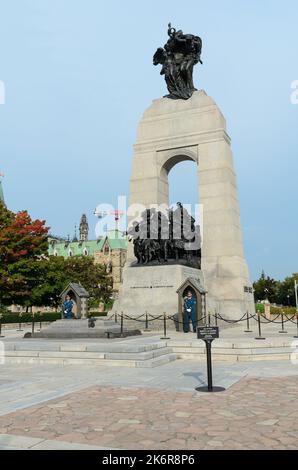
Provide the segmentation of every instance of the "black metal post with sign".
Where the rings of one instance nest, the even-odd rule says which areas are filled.
[[[196,390],[200,392],[220,392],[225,390],[225,388],[217,386],[213,386],[212,371],[212,362],[211,345],[214,339],[219,338],[219,327],[215,326],[206,326],[204,327],[197,327],[197,338],[202,339],[205,343],[206,347],[207,365],[207,386],[196,387]]]

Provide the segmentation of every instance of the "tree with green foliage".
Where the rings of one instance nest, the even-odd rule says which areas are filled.
[[[286,277],[283,282],[282,280],[278,285],[277,294],[277,303],[280,304],[287,306],[296,306],[295,293],[295,289],[294,287],[295,279],[298,285],[298,273],[293,273],[292,276]]]
[[[33,290],[31,299],[32,305],[39,306],[51,306],[57,308],[60,306],[61,300],[60,295],[68,283],[72,282],[79,283],[90,293],[90,302],[97,306],[100,301],[106,302],[109,300],[112,290],[111,278],[106,274],[105,267],[98,264],[94,264],[93,258],[84,256],[76,256],[66,259],[62,257],[51,256],[46,259],[41,259],[39,265],[40,281]]]
[[[93,258],[88,256],[76,256],[65,259],[65,272],[67,273],[69,281],[81,283],[84,288],[90,293],[91,300],[107,302],[110,298],[112,290],[112,281],[111,277],[107,275],[105,266],[100,264],[94,264]]]
[[[63,257],[51,256],[45,259],[41,259],[39,263],[40,275],[39,283],[35,287],[32,292],[32,297],[31,299],[32,305],[39,306],[50,306],[56,308],[58,308],[61,302],[60,295],[69,281],[69,276],[66,270],[66,264]]]
[[[256,301],[260,300],[261,301],[267,299],[272,303],[276,302],[277,298],[277,293],[278,281],[265,275],[264,271],[263,271],[259,279],[253,283],[254,292],[255,298]]]

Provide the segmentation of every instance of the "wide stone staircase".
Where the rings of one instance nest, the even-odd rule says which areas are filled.
[[[52,340],[45,343],[37,339],[26,339],[22,341],[12,342],[7,342],[5,346],[5,362],[13,364],[46,364],[69,365],[83,364],[86,365],[101,365],[150,368],[160,366],[175,360],[178,356],[173,352],[172,348],[167,346],[165,341],[153,341],[142,343],[131,340],[125,341],[109,340],[99,343],[89,342],[82,343],[66,342],[62,343],[57,341]]]
[[[252,337],[248,338],[220,338],[213,341],[212,346],[212,360],[222,362],[244,362],[267,361],[278,361],[283,360],[290,361],[297,357],[298,359],[298,341],[289,335],[289,338],[279,337],[272,337],[259,341]],[[172,348],[173,352],[177,354],[178,359],[201,361],[206,361],[206,350],[203,341],[196,339],[195,335],[186,335],[194,338],[181,339],[176,335],[169,335],[173,338],[167,341],[167,346]]]

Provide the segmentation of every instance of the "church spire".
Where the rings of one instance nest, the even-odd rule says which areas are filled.
[[[80,232],[80,241],[87,241],[88,239],[88,232],[89,228],[87,219],[86,214],[83,214],[81,218],[79,230]]]

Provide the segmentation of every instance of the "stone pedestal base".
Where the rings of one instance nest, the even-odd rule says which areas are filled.
[[[204,285],[202,272],[198,269],[180,265],[156,265],[154,266],[125,266],[123,274],[123,285],[119,294],[119,299],[115,301],[113,308],[113,314],[116,310],[119,314],[123,311],[124,314],[132,317],[136,317],[147,312],[154,316],[162,315],[165,312],[167,316],[178,314],[178,297],[177,290],[188,277],[199,279],[200,283]]]

